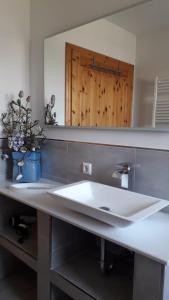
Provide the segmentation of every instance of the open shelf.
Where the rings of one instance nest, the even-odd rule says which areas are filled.
[[[4,237],[0,235],[0,246],[1,246],[7,250],[11,253],[16,257],[18,258],[28,266],[35,271],[37,271],[37,260],[30,255],[28,254],[19,247],[5,237]]]
[[[51,287],[51,300],[74,300],[71,298],[62,291],[54,286],[53,284]],[[78,299],[82,300],[81,298]]]
[[[27,269],[23,270],[21,268],[21,271],[11,275],[8,277],[0,281],[0,299],[7,300],[36,300],[37,298],[36,293],[37,295],[36,286],[36,274],[32,271]]]
[[[62,280],[65,281],[66,280],[68,284],[72,284],[72,288],[77,288],[84,293],[83,299],[87,299],[108,300],[112,299],[121,300],[132,300],[133,280],[133,266],[128,263],[123,262],[119,263],[117,267],[110,275],[106,275],[101,272],[100,267],[98,256],[90,252],[84,252],[75,256],[66,262],[61,266],[52,270],[51,271],[51,280],[58,288],[62,288]],[[67,292],[71,297],[72,293],[69,290],[68,288]]]
[[[19,216],[24,215],[29,216],[36,216],[36,210],[26,205],[4,196],[0,194],[0,205],[1,209],[0,214],[0,246],[6,249],[15,256],[25,263],[34,270],[37,271],[37,225],[36,223],[29,226],[28,229],[29,234],[27,238],[24,239],[23,243],[20,243],[18,234],[16,232],[16,228],[14,228],[9,225],[9,221],[12,216]]]
[[[3,228],[0,232],[0,236],[6,239],[18,247],[31,256],[36,259],[37,255],[37,226],[35,225],[31,226],[31,227],[28,238],[25,239],[23,243],[19,243],[18,241],[19,237],[16,233],[15,229],[7,225],[3,227]]]

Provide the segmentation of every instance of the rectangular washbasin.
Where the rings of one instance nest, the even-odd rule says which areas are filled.
[[[165,207],[169,205],[168,201],[144,195],[128,191],[113,187],[98,183],[87,181],[81,181],[76,183],[57,188],[48,192],[50,194],[54,197],[58,204],[62,205],[70,209],[81,213],[89,216],[103,222],[120,227],[124,227],[129,225],[140,220],[144,219],[160,210]]]

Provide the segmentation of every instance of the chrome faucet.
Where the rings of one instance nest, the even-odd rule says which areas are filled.
[[[120,163],[115,166],[115,169],[112,174],[112,178],[115,178],[120,180],[120,187],[125,189],[129,189],[131,187],[132,171],[132,164],[127,162],[122,162],[124,163]]]

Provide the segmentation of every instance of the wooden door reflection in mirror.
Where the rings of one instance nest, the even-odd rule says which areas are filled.
[[[67,43],[65,55],[66,77],[65,83],[66,87],[65,101],[66,105],[65,109],[66,121],[66,125],[70,126],[99,127],[131,127],[132,102],[133,94],[133,80],[134,66],[116,59],[82,48],[78,46]]]

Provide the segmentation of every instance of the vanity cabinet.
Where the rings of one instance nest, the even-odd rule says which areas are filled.
[[[35,216],[36,220],[36,211],[32,208],[7,197],[3,195],[0,195],[0,299],[11,299],[36,300],[37,288],[36,284],[37,258],[37,225],[36,223],[30,226],[29,227],[29,231],[27,236],[22,241],[22,236],[17,232],[16,228],[12,227],[9,221],[12,216],[28,215]]]
[[[37,269],[37,223],[30,225],[28,235],[23,241],[20,240],[21,236],[18,234],[16,229],[12,227],[9,223],[10,218],[14,216],[27,215],[32,215],[36,217],[36,210],[28,206],[13,200],[3,195],[0,195],[0,245],[4,247],[31,268],[36,271]]]
[[[107,253],[109,256],[107,263],[108,264],[112,265],[112,270],[109,275],[107,270],[104,274],[101,268],[101,238],[94,235],[57,219],[52,219],[52,241],[51,272],[50,270],[52,284],[61,289],[74,299],[83,299],[87,300],[92,299],[101,299],[108,300],[113,298],[117,300],[123,299],[128,300],[132,300],[133,266],[133,260],[129,261],[128,257],[130,257],[128,252],[123,250],[118,246],[120,255],[117,255],[117,249],[107,242]],[[127,259],[123,259],[126,255]]]
[[[115,257],[115,267],[109,275],[103,274],[100,268],[100,237],[61,220],[47,216],[46,214],[40,213],[41,222],[42,228],[46,228],[46,237],[48,241],[41,248],[42,253],[40,257],[44,257],[44,264],[39,275],[40,278],[39,285],[40,292],[38,300],[57,299],[61,299],[90,300],[94,299],[101,300],[108,300],[112,299],[117,300],[168,300],[169,296],[169,289],[168,266],[138,253],[129,252],[122,247],[118,247],[111,242],[107,242],[109,246],[109,254],[113,263]],[[130,260],[124,259],[125,253],[129,254]],[[41,285],[45,286],[44,291],[40,289]],[[50,279],[47,282],[46,278]],[[51,298],[48,297],[51,293]]]
[[[18,277],[30,284],[29,290],[33,291],[33,295],[28,299],[45,300],[93,300],[169,300],[169,268],[166,262],[164,244],[158,244],[163,253],[156,251],[158,254],[157,258],[140,251],[130,251],[130,247],[121,243],[119,239],[120,232],[122,233],[129,234],[128,229],[120,229],[118,235],[116,235],[116,230],[80,214],[59,208],[51,198],[46,199],[47,195],[37,197],[33,205],[25,204],[33,200],[22,202],[18,195],[18,202],[4,195],[0,195],[0,245],[18,259],[17,262],[18,270],[22,270],[20,264],[26,268]],[[37,219],[37,223],[32,227],[30,237],[21,245],[18,241],[18,237],[15,232],[11,229],[8,222],[11,215],[24,213],[36,215]],[[101,268],[101,245],[103,245],[106,240],[107,256],[106,262],[109,269],[113,268],[109,273],[102,272],[108,268]],[[163,233],[163,227],[167,229],[169,225],[168,217],[163,213],[154,218],[159,225]],[[139,241],[146,240],[148,235],[153,231],[147,231],[143,238],[140,234]],[[153,248],[157,246],[157,239],[151,241]],[[134,236],[130,233],[127,238],[132,246],[130,238]],[[27,300],[26,296],[21,297],[17,299]],[[55,211],[51,208],[52,202],[55,207]],[[154,226],[153,219],[149,222]],[[141,230],[147,225],[141,225]],[[43,209],[37,208],[41,206],[44,205]],[[124,244],[125,239],[122,235]],[[136,230],[138,236],[138,227]],[[33,278],[32,282],[29,278]]]
[[[128,300],[132,300],[133,284],[133,260],[124,259],[124,255],[129,254],[128,250],[124,251],[121,247],[116,248],[112,243],[108,243],[109,253],[109,262],[113,264],[116,256],[116,263],[114,269],[109,275],[101,271],[100,244],[100,237],[83,230],[56,218],[52,218],[42,212],[38,212],[38,286],[38,300],[48,300],[51,293],[51,300],[60,299],[58,300],[65,299],[85,300],[100,299],[108,300],[112,299],[121,300],[123,299]],[[66,294],[66,299],[62,293]],[[116,255],[120,252],[120,256]],[[133,257],[132,253],[129,257]]]
[[[168,265],[164,265],[157,262],[139,254],[135,254],[135,262],[134,281],[133,300],[167,300],[169,299],[169,269]]]
[[[67,295],[62,291],[55,287],[55,285],[51,285],[51,300],[59,300],[57,299],[62,300],[73,300],[72,298]]]

